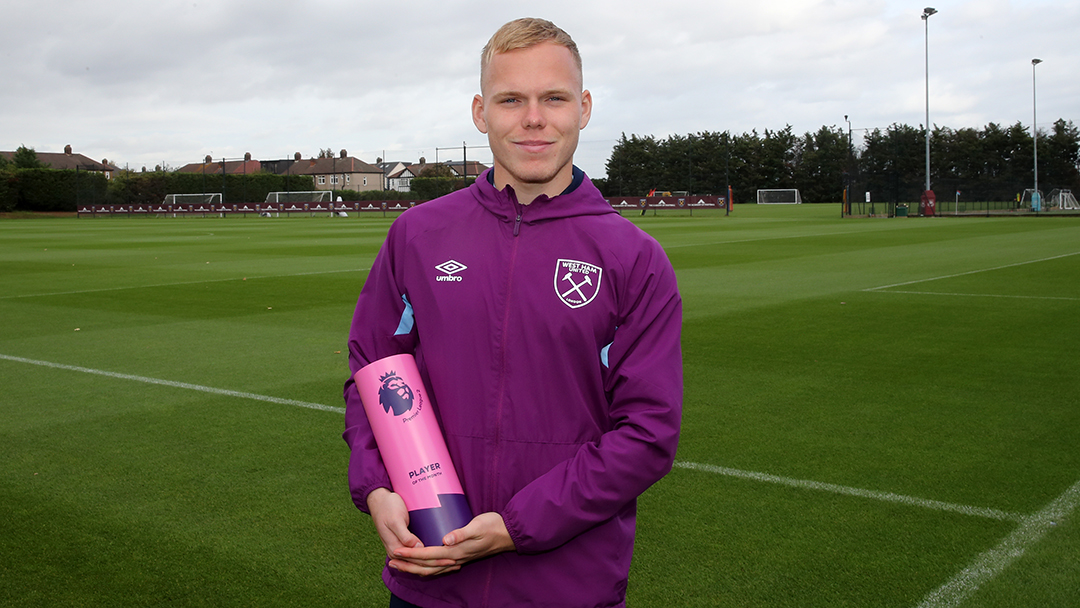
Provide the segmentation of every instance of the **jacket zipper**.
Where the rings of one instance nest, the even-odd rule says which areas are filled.
[[[513,230],[513,238],[507,276],[506,299],[502,324],[502,334],[500,348],[501,362],[500,366],[499,389],[497,393],[496,407],[494,423],[494,443],[491,464],[491,479],[490,494],[493,500],[497,493],[498,484],[499,458],[501,435],[501,423],[506,384],[507,335],[510,322],[509,317],[512,309],[511,299],[514,271],[518,249],[520,229],[523,216],[523,208],[515,202],[516,214]],[[493,573],[493,568],[489,566],[483,597],[483,606],[488,605]]]

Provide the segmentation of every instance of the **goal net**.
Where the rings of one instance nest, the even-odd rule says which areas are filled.
[[[332,191],[293,191],[291,192],[269,192],[266,197],[264,203],[298,203],[321,202],[331,202],[332,198]]]
[[[757,204],[801,204],[802,200],[798,189],[757,189]]]
[[[1070,189],[1054,189],[1050,194],[1048,201],[1050,207],[1073,211],[1080,210],[1080,205]]]
[[[165,198],[163,205],[192,204],[202,204],[206,205],[222,203],[222,193],[203,193],[201,194],[168,194]]]

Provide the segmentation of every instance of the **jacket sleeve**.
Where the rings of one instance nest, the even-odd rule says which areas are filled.
[[[627,271],[626,287],[619,289],[619,326],[602,362],[607,368],[602,380],[608,397],[610,429],[598,441],[582,445],[573,456],[521,489],[500,513],[519,553],[533,553],[553,549],[619,513],[671,470],[679,436],[682,406],[681,303],[674,272],[661,247],[652,238]]]
[[[391,490],[391,484],[380,455],[352,376],[362,367],[378,359],[415,350],[416,334],[412,321],[412,311],[398,275],[401,235],[405,232],[400,221],[392,225],[387,239],[375,260],[359,296],[352,323],[348,342],[350,375],[344,385],[344,398],[346,405],[344,438],[350,449],[348,472],[349,490],[354,503],[361,511],[368,512],[365,499],[371,491],[382,486]]]

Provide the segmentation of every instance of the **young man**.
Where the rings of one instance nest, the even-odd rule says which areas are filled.
[[[355,387],[348,380],[345,441],[350,445],[349,485],[356,506],[370,515],[388,554],[383,580],[392,593],[392,605],[435,608],[492,606],[623,607],[633,547],[637,497],[671,469],[678,439],[682,402],[681,303],[673,270],[659,244],[616,213],[572,161],[580,131],[589,121],[593,99],[583,87],[580,57],[572,38],[548,21],[524,18],[504,25],[485,46],[481,64],[481,94],[473,99],[472,116],[479,131],[487,133],[495,164],[470,187],[405,212],[393,225],[360,294],[349,339],[351,370],[391,354],[414,353],[442,423],[448,446],[475,517],[468,525],[445,535],[442,546],[424,547],[408,529],[408,514],[401,497],[393,493]]]

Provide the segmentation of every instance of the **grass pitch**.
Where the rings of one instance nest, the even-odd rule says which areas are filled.
[[[737,206],[732,215],[632,217],[665,246],[679,276],[684,302],[685,417],[676,469],[642,497],[628,604],[635,608],[669,606],[1072,606],[1080,595],[1080,507],[1080,375],[1080,224],[1073,218],[841,220],[836,205]],[[351,506],[346,486],[340,388],[348,372],[345,343],[354,302],[390,220],[355,218],[35,219],[0,221],[0,604],[7,606],[386,606],[380,546],[368,521]]]

